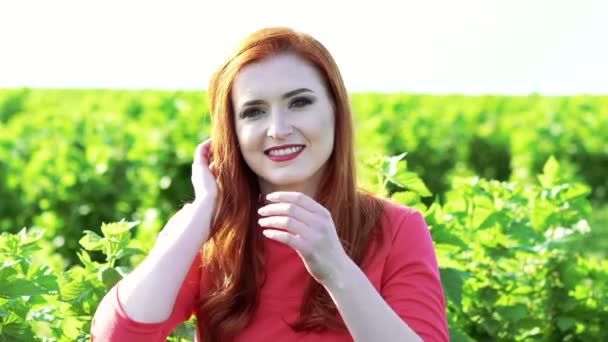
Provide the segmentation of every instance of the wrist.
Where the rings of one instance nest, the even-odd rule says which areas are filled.
[[[360,271],[359,267],[355,264],[349,256],[345,255],[341,260],[336,266],[330,276],[327,280],[323,282],[325,288],[332,293],[337,291],[341,292],[346,291],[348,286],[351,281],[352,283],[353,276],[356,272]]]
[[[192,205],[197,206],[203,206],[208,207],[214,204],[217,197],[217,195],[210,194],[206,193],[207,194],[200,195],[195,197],[194,201],[192,201]]]

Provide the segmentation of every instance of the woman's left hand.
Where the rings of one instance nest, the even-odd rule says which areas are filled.
[[[275,229],[266,229],[262,232],[267,237],[288,245],[298,252],[308,271],[317,281],[326,286],[333,281],[337,281],[338,272],[343,269],[350,257],[346,254],[337,234],[330,212],[324,207],[310,197],[298,192],[274,192],[265,197],[271,202],[257,211],[263,218],[257,220],[261,227],[280,228],[288,231],[283,231]]]

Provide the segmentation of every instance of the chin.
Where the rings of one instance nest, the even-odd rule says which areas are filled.
[[[291,174],[280,172],[276,172],[278,173],[268,174],[264,178],[267,182],[275,186],[288,186],[294,184],[301,184],[311,177],[300,173],[296,174]]]

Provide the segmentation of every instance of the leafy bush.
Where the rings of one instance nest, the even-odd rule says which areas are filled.
[[[474,173],[482,177],[505,181],[533,181],[535,175],[541,172],[544,163],[552,154],[561,161],[563,171],[591,186],[593,200],[599,203],[605,203],[608,195],[608,181],[604,175],[608,165],[608,96],[553,97],[533,95],[527,96],[474,96],[452,95],[445,96],[400,94],[364,94],[352,95],[353,107],[357,117],[360,146],[363,151],[379,151],[383,154],[395,155],[407,150],[412,171],[419,173],[433,194],[442,196],[449,189],[451,174]]]
[[[99,231],[99,222],[113,222],[127,216],[141,222],[136,231],[137,236],[152,238],[160,228],[159,224],[193,195],[190,183],[190,164],[194,147],[209,135],[209,116],[205,93],[177,91],[59,90],[0,89],[0,199],[0,231],[17,233],[19,227],[44,227],[56,240],[57,250],[69,264],[77,264],[78,241],[84,229]],[[606,204],[608,181],[604,175],[608,165],[608,98],[599,96],[560,97],[438,96],[395,94],[353,94],[352,100],[357,122],[358,160],[368,160],[374,152],[392,156],[407,150],[411,171],[419,173],[430,191],[443,200],[454,176],[473,175],[505,181],[532,182],[548,156],[553,154],[562,161],[562,170],[572,178],[590,184],[593,200]],[[372,183],[377,175],[363,170],[361,176],[363,183]],[[92,253],[93,261],[101,257],[98,253]],[[425,204],[430,205],[433,199],[424,198]]]
[[[436,244],[448,306],[452,340],[607,340],[602,323],[607,322],[608,264],[605,259],[608,211],[606,170],[608,161],[608,97],[555,97],[443,96],[355,94],[352,98],[357,120],[359,175],[365,187],[423,211]],[[191,196],[190,165],[194,146],[208,136],[207,95],[192,92],[37,90],[0,90],[0,233],[0,299],[0,341],[31,340],[62,341],[87,340],[92,313],[109,288],[140,262],[151,247],[164,221]],[[170,339],[175,341],[191,338],[194,327],[192,320],[179,328]]]
[[[86,231],[80,242],[82,249],[77,255],[82,264],[73,266],[66,272],[57,272],[44,263],[46,254],[35,255],[45,231],[37,229],[22,230],[17,234],[1,233],[0,238],[0,255],[2,262],[0,269],[0,341],[32,341],[44,339],[48,341],[89,341],[92,318],[101,300],[110,289],[131,270],[129,257],[148,253],[134,247],[135,243],[131,238],[131,229],[139,223],[122,221],[101,225],[102,237],[91,231]],[[194,326],[191,320],[182,325],[172,336],[170,341],[192,340]],[[106,260],[101,263],[90,260],[89,251],[103,251]],[[35,262],[35,256],[41,257]],[[125,265],[119,266],[122,261]]]
[[[392,196],[393,200],[423,210],[436,245],[444,288],[447,296],[450,329],[453,341],[530,339],[537,340],[605,340],[608,336],[603,324],[608,320],[608,264],[606,260],[582,258],[580,252],[570,248],[572,240],[591,231],[586,219],[589,212],[588,187],[562,178],[556,160],[550,159],[539,177],[540,185],[529,185],[485,180],[475,177],[456,180],[443,206],[437,201],[427,208],[420,198],[431,195],[422,180],[415,173],[408,171],[402,155],[382,158],[368,164],[376,169],[378,178],[377,192]],[[122,222],[101,225],[102,237],[91,231],[85,231],[79,242],[83,249],[77,254],[82,265],[71,266],[67,272],[58,271],[46,264],[44,255],[34,263],[35,253],[42,251],[43,232],[37,229],[23,230],[16,234],[3,233],[0,237],[0,322],[1,340],[33,341],[45,336],[47,340],[85,341],[89,338],[90,322],[100,300],[115,283],[131,270],[132,257],[146,254],[131,237],[131,230],[138,222]],[[192,319],[180,327],[170,338],[174,341],[191,338],[195,328]],[[101,251],[105,257],[104,263],[92,261],[88,252]]]
[[[591,192],[587,186],[564,178],[555,159],[551,157],[544,166],[544,173],[538,176],[539,185],[511,183],[475,178],[455,179],[444,206],[435,201],[425,212],[437,250],[443,284],[448,300],[448,315],[453,341],[484,340],[597,341],[608,339],[608,331],[604,328],[608,318],[608,261],[583,257],[581,251],[572,248],[574,242],[591,229],[588,222],[591,207],[586,197]],[[412,190],[393,194],[393,198],[403,204],[425,208],[419,197],[429,195],[418,179],[405,169],[405,163],[395,164],[394,157],[385,161],[391,172],[382,172],[384,183],[396,183],[398,190]]]
[[[198,142],[207,137],[208,125],[199,111],[205,108],[203,97],[195,93],[134,92],[110,91],[47,91],[0,92],[0,104],[10,108],[10,119],[4,124],[0,124],[0,202],[0,231],[16,233],[15,227],[44,227],[50,236],[57,238],[58,252],[71,264],[77,263],[78,241],[84,229],[99,231],[99,222],[112,222],[128,216],[142,222],[137,233],[151,236],[160,229],[157,217],[168,217],[180,204],[193,194],[190,183],[190,168],[192,153]]]

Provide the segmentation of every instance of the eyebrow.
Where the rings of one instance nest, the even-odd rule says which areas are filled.
[[[311,92],[315,93],[311,90],[306,88],[300,88],[288,92],[283,95],[282,94],[282,99],[286,99],[288,98],[304,92]],[[241,107],[245,107],[247,106],[263,104],[265,102],[262,100],[251,100],[244,103],[243,103]]]

